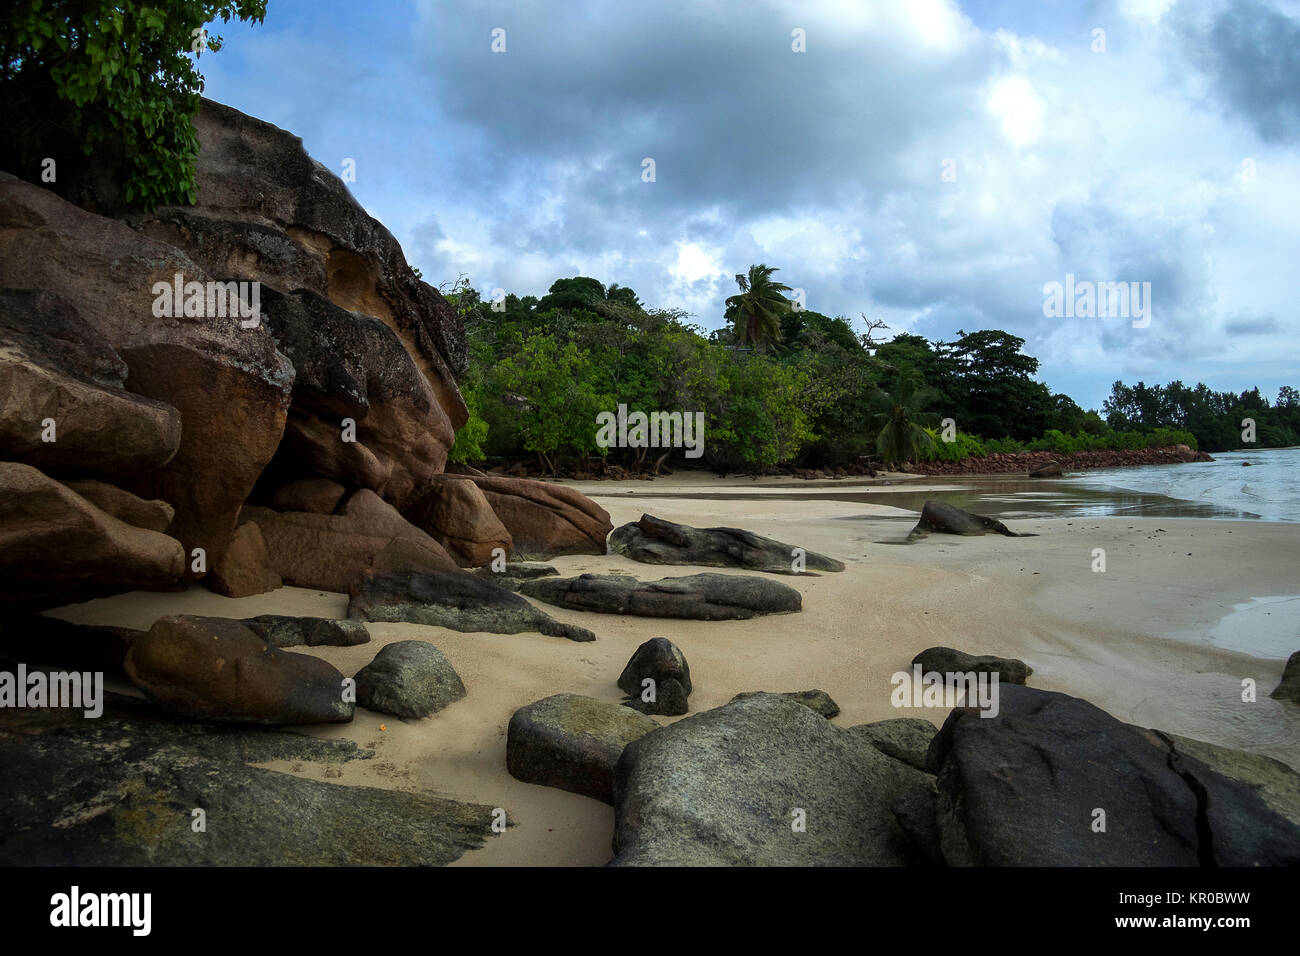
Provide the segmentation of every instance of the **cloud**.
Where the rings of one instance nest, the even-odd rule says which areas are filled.
[[[1082,405],[1096,404],[1125,369],[1192,382],[1212,370],[1276,388],[1279,350],[1300,333],[1289,280],[1300,239],[1300,163],[1291,147],[1300,131],[1300,35],[1292,7],[1219,0],[1210,6],[1154,0],[1103,0],[1068,10],[990,0],[873,3],[715,2],[524,4],[504,2],[416,3],[413,16],[377,13],[361,24],[341,6],[276,27],[275,7],[255,44],[240,35],[214,62],[243,47],[214,77],[217,98],[299,132],[327,166],[346,155],[359,160],[355,193],[399,236],[412,260],[437,282],[466,272],[477,287],[539,295],[558,277],[582,273],[633,287],[650,305],[685,308],[716,329],[737,273],[764,261],[821,313],[884,317],[892,328],[948,339],[960,328],[1000,327],[1023,337],[1055,389],[1069,383]],[[1070,272],[1087,279],[1151,281],[1154,301],[1152,326],[1043,317],[1042,286]],[[1092,29],[1106,29],[1107,53],[1092,52]],[[506,53],[491,52],[493,29],[505,29]],[[641,179],[645,158],[655,159],[655,182]],[[807,52],[793,51],[794,30],[802,30]]]

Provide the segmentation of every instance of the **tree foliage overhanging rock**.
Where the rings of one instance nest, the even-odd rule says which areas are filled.
[[[526,582],[520,588],[520,593],[567,609],[639,616],[707,620],[747,619],[762,614],[801,611],[801,594],[789,586],[753,576],[701,573],[694,575],[643,582],[625,575],[584,574],[574,578],[542,578]]]
[[[351,586],[348,613],[350,618],[369,621],[402,622],[439,626],[459,631],[510,634],[533,631],[578,641],[593,641],[595,637],[590,630],[557,621],[518,595],[467,572],[400,569],[392,571],[365,574]]]
[[[795,565],[798,549],[785,543],[740,529],[723,527],[700,529],[643,514],[639,521],[626,524],[614,530],[608,540],[610,551],[648,564],[732,567],[783,574],[798,574]],[[805,551],[801,557],[807,571],[844,571],[842,562],[815,552]]]

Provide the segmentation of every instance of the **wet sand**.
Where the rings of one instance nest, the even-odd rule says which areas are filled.
[[[466,634],[418,625],[371,624],[372,643],[354,648],[305,648],[351,675],[393,639],[429,639],[448,655],[468,688],[468,697],[426,720],[406,721],[358,709],[353,723],[303,729],[314,736],[348,738],[376,751],[375,759],[338,765],[267,765],[335,783],[419,790],[505,808],[516,825],[456,865],[600,865],[610,859],[613,809],[589,798],[515,781],[505,770],[505,726],[516,708],[554,693],[575,692],[617,702],[616,678],[635,647],[652,636],[667,636],[684,649],[694,680],[692,712],[720,705],[740,691],[824,689],[840,704],[839,725],[918,715],[941,724],[946,709],[894,709],[889,678],[923,648],[938,644],[1024,659],[1035,669],[1030,685],[1084,697],[1123,720],[1271,755],[1300,768],[1300,707],[1267,697],[1282,675],[1283,658],[1243,654],[1211,643],[1219,627],[1280,615],[1270,626],[1300,647],[1300,602],[1277,599],[1294,594],[1300,542],[1295,524],[1168,518],[1006,518],[1015,530],[1037,533],[1029,538],[933,536],[912,545],[900,545],[916,515],[886,504],[845,501],[807,486],[841,484],[691,477],[578,485],[609,510],[616,526],[646,513],[689,524],[739,526],[843,559],[850,566],[842,574],[779,578],[803,593],[803,612],[729,623],[651,620],[548,609],[555,617],[591,628],[599,639],[586,645],[537,634]],[[344,595],[290,588],[236,601],[195,588],[180,594],[132,593],[61,609],[58,617],[146,628],[163,613],[196,613],[238,617],[267,613],[343,616]],[[618,556],[570,556],[552,561],[562,574],[613,570],[651,579],[717,569],[641,565]],[[881,495],[951,486],[902,476],[872,490]],[[1242,680],[1250,677],[1259,685],[1255,703],[1241,702]],[[1262,595],[1271,600],[1246,614],[1233,608]],[[1093,572],[1094,548],[1106,549],[1106,572]],[[781,500],[788,488],[806,492],[802,501]]]

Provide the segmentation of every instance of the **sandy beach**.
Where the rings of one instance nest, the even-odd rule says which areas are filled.
[[[1007,522],[1027,538],[937,536],[903,546],[916,514],[892,506],[834,499],[843,484],[683,476],[647,481],[574,483],[609,511],[616,527],[645,513],[696,526],[733,525],[839,558],[849,565],[844,573],[781,579],[803,593],[802,613],[726,622],[653,620],[548,609],[556,618],[592,629],[598,641],[584,644],[538,634],[471,634],[409,624],[370,624],[371,644],[354,647],[299,648],[353,675],[389,641],[430,640],[450,658],[469,691],[467,697],[430,718],[409,722],[359,709],[352,723],[302,729],[313,736],[348,738],[376,752],[374,758],[337,765],[268,765],[280,770],[339,783],[421,791],[505,808],[514,826],[456,865],[601,865],[609,860],[614,811],[594,799],[516,781],[505,770],[505,728],[515,709],[551,694],[571,692],[617,702],[616,678],[635,647],[652,636],[667,636],[686,653],[694,680],[692,713],[721,705],[741,691],[824,689],[840,704],[839,725],[918,715],[941,724],[947,710],[892,708],[890,677],[926,647],[938,645],[1023,659],[1035,669],[1030,685],[1084,697],[1123,720],[1275,757],[1300,768],[1300,722],[1294,706],[1267,697],[1281,676],[1285,655],[1258,658],[1229,648],[1235,628],[1262,629],[1289,652],[1296,649],[1300,601],[1293,601],[1300,543],[1295,524],[1197,519],[1044,519]],[[253,597],[229,600],[198,586],[182,593],[127,593],[50,612],[71,621],[147,628],[163,614],[186,613],[242,618],[265,613],[344,617],[346,595],[288,587]],[[624,573],[650,579],[718,569],[647,566],[616,556],[570,556],[551,561],[564,576],[584,572]],[[871,489],[915,492],[947,486],[914,477]],[[1255,703],[1240,700],[1246,677],[1258,684]],[[1106,572],[1092,571],[1096,547],[1106,550]]]

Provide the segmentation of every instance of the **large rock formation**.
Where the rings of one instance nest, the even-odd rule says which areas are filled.
[[[463,327],[451,306],[409,267],[395,238],[355,201],[339,178],[307,155],[299,137],[207,100],[198,116],[197,205],[140,212],[116,194],[111,169],[98,169],[89,182],[63,190],[116,219],[71,204],[52,191],[0,172],[0,460],[27,463],[60,480],[98,479],[170,510],[165,531],[181,543],[188,578],[212,573],[214,590],[240,597],[290,583],[342,589],[364,569],[485,563],[499,546],[508,554],[604,553],[609,515],[576,491],[544,483],[485,476],[451,480],[443,475],[448,449],[468,413],[454,379],[468,361]],[[379,534],[358,534],[334,512],[345,495],[360,489],[390,508]],[[159,531],[159,516],[114,511],[128,500],[88,488],[88,499],[114,516]],[[106,587],[157,587],[150,575],[98,571]],[[32,576],[61,577],[59,555],[28,552]],[[307,549],[341,543],[330,568],[303,571]],[[255,515],[256,527],[236,534],[242,509],[269,505],[291,514],[283,519]],[[407,524],[395,535],[394,522],[406,510],[432,537]],[[388,537],[378,550],[358,537]]]
[[[143,468],[121,484],[135,494],[168,502],[176,511],[169,533],[189,551],[202,547],[209,564],[221,555],[235,529],[238,511],[280,443],[294,371],[263,326],[245,328],[238,317],[185,314],[184,309],[157,316],[155,282],[169,287],[178,273],[186,283],[229,278],[209,273],[176,247],[149,238],[126,225],[79,209],[47,190],[0,173],[0,286],[52,292],[95,330],[126,366],[126,390],[180,412],[180,444],[165,465]],[[61,440],[76,441],[74,428],[60,422]],[[77,468],[93,474],[92,454],[79,461]]]
[[[67,472],[113,479],[163,467],[175,455],[181,440],[181,415],[170,405],[126,391],[128,367],[101,332],[83,317],[71,301],[42,290],[0,290],[0,456],[54,473]]]
[[[611,553],[621,554],[640,562],[654,564],[731,567],[785,574],[803,574],[799,564],[808,571],[843,571],[845,566],[840,561],[740,529],[723,527],[700,529],[670,522],[644,513],[639,521],[626,524],[612,531],[608,542]]]
[[[456,475],[441,475],[424,484],[421,497],[405,510],[404,516],[435,539],[465,567],[478,567],[490,564],[497,549],[508,555],[514,550],[513,540],[509,532],[493,510],[479,486],[469,478]]]
[[[244,518],[258,528],[264,541],[268,566],[287,584],[346,593],[352,583],[366,571],[403,567],[457,571],[459,567],[436,540],[406,521],[393,507],[365,488],[354,492],[340,507],[339,514],[328,515],[300,512],[277,513],[268,509],[250,507],[244,510]]]
[[[159,532],[131,526],[107,513],[64,485],[28,465],[0,461],[0,583],[0,607],[34,609],[75,602],[131,589],[161,589],[175,584],[183,573],[186,561],[179,542]]]
[[[515,556],[524,559],[544,558],[567,554],[606,554],[606,539],[612,527],[608,513],[594,502],[572,488],[542,481],[487,475],[473,475],[469,477],[481,489],[486,499],[512,538]]]

